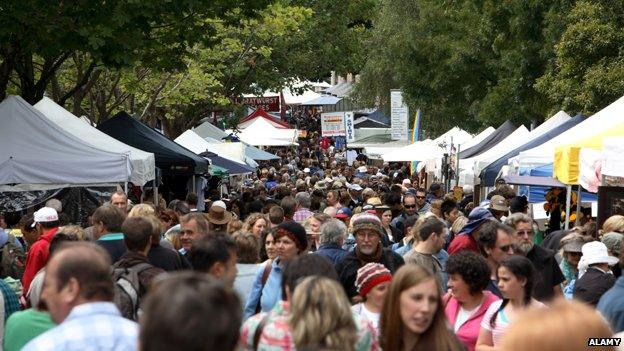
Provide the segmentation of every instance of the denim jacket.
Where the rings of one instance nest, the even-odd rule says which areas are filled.
[[[272,260],[272,268],[264,287],[262,287],[262,276],[266,265],[261,265],[256,274],[252,288],[246,302],[243,315],[243,321],[255,314],[258,303],[260,300],[261,312],[268,312],[274,307],[276,303],[282,299],[281,282],[282,284],[282,274],[283,270],[279,263],[279,259]]]

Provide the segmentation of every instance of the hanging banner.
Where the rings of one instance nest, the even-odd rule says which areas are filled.
[[[280,112],[280,96],[279,95],[275,96],[251,97],[246,97],[238,98],[234,100],[237,103],[245,105],[255,109],[261,108],[268,112]]]
[[[344,117],[344,112],[329,112],[327,113],[321,113],[321,132],[323,137],[346,136]]]
[[[346,141],[349,142],[354,142],[355,140],[354,119],[354,114],[351,110],[350,112],[345,112],[344,115],[345,128],[346,136]]]
[[[402,91],[398,90],[391,90],[390,94],[391,110],[391,139],[395,140],[408,141],[408,136],[409,110],[407,106],[404,102],[402,95]]]

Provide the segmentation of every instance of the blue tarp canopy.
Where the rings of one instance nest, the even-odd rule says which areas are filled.
[[[482,170],[480,176],[482,186],[492,186],[495,184],[495,180],[502,167],[507,164],[509,159],[518,155],[520,152],[534,148],[559,135],[565,131],[575,126],[584,120],[584,116],[578,115],[529,142],[509,152],[492,163]],[[552,176],[552,168],[551,170],[550,176]]]
[[[257,161],[268,160],[280,159],[280,157],[276,155],[270,153],[253,146],[245,144],[245,156]]]
[[[253,168],[221,157],[214,153],[210,152],[205,152],[198,154],[201,156],[206,158],[210,160],[212,164],[222,168],[226,169],[230,175],[245,174],[254,172]]]
[[[537,178],[547,178],[549,183],[551,182],[554,184],[548,184],[551,186],[521,186],[519,190],[518,194],[527,196],[530,203],[537,203],[546,201],[545,196],[551,187],[565,187],[565,184],[561,183],[557,180],[553,178],[553,164],[549,164],[534,168],[526,168],[520,170],[520,176],[527,176],[534,179]],[[581,201],[586,202],[592,202],[597,201],[597,195],[595,194],[581,191]],[[534,182],[532,184],[536,184],[539,182]],[[555,185],[559,182],[559,186]]]

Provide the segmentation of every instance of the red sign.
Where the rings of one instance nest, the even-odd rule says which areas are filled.
[[[272,96],[268,97],[244,97],[237,100],[244,105],[253,107],[255,109],[261,108],[266,111],[272,112],[276,112],[280,111],[280,100],[279,96]]]

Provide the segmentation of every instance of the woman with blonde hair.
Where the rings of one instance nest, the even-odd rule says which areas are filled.
[[[262,236],[261,235],[263,230],[269,226],[269,221],[266,215],[261,213],[251,213],[247,218],[244,223],[242,228],[243,232],[251,233],[258,237]]]
[[[150,216],[148,215],[156,216],[156,212],[153,205],[145,203],[141,203],[141,204],[134,205],[128,214],[127,218],[137,217],[141,217]]]
[[[385,350],[409,351],[414,350],[448,351],[463,350],[463,346],[448,327],[441,298],[442,292],[439,286],[435,275],[421,266],[408,264],[401,267],[394,276],[386,296],[381,314],[380,323],[381,332],[380,339],[380,346]]]
[[[612,338],[612,332],[603,317],[595,310],[581,302],[571,301],[566,301],[559,299],[551,305],[547,313],[541,308],[532,308],[520,315],[515,322],[508,330],[502,341],[500,350],[509,351],[537,350],[544,351],[578,351],[590,349],[595,350],[616,350],[615,346],[604,346],[588,347],[588,339],[593,338]]]
[[[624,216],[622,215],[614,215],[606,219],[602,226],[602,228],[600,232],[601,236],[604,234],[611,232],[616,232],[624,234]]]
[[[290,310],[291,314],[289,322],[296,348],[300,350],[314,347],[323,349],[340,350],[356,350],[355,346],[357,341],[356,327],[348,299],[341,285],[337,282],[328,278],[313,276],[304,279],[297,287],[294,292]]]

